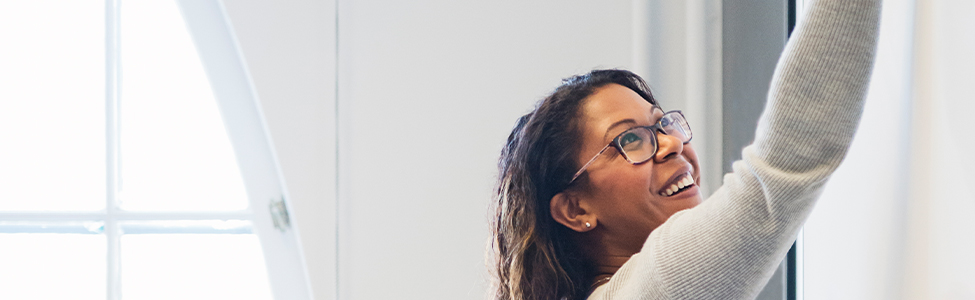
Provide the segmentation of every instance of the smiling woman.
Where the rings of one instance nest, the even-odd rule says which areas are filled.
[[[825,183],[845,155],[860,118],[874,56],[879,18],[879,0],[820,0],[813,5],[797,27],[776,69],[765,111],[759,121],[754,143],[743,150],[743,160],[733,163],[733,172],[725,176],[723,185],[705,202],[697,185],[701,176],[689,125],[680,112],[664,113],[642,79],[628,71],[599,70],[570,78],[517,122],[500,157],[491,257],[496,280],[495,299],[749,299],[757,295],[788,250]]]

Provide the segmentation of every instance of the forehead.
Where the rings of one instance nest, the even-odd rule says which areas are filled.
[[[631,89],[617,84],[610,84],[599,88],[587,98],[583,106],[583,112],[586,120],[585,125],[586,136],[602,138],[611,125],[623,120],[630,119],[636,123],[616,127],[612,130],[617,133],[636,125],[651,125],[653,118],[653,105],[648,102]],[[610,139],[614,135],[610,131]]]

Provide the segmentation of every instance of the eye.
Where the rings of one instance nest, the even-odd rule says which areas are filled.
[[[668,116],[664,116],[666,117],[661,118],[660,123],[661,127],[667,127],[671,125],[672,121],[670,117]]]
[[[622,135],[619,139],[619,143],[621,147],[625,151],[629,151],[636,150],[641,148],[643,143],[643,139],[640,135],[636,133],[631,131],[632,132],[627,132]]]

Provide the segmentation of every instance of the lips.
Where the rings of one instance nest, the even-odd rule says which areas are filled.
[[[689,171],[676,173],[664,186],[664,188],[659,191],[658,194],[665,197],[669,197],[680,193],[694,186],[695,182],[692,175]]]

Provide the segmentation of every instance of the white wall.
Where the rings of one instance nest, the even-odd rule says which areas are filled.
[[[488,237],[487,219],[499,151],[517,117],[529,111],[534,103],[559,84],[561,78],[597,67],[628,67],[631,59],[631,1],[507,1],[477,2],[439,1],[339,1],[339,237],[339,295],[341,299],[484,299],[488,275],[483,261]]]
[[[909,283],[905,288],[906,299],[975,299],[975,219],[971,216],[975,209],[975,120],[971,117],[975,108],[975,91],[971,90],[975,82],[975,37],[975,1],[917,0],[916,14],[912,120],[911,179],[910,200],[907,217],[907,256],[904,282]]]
[[[975,246],[975,220],[970,216],[975,209],[975,160],[971,157],[975,149],[975,123],[971,116],[975,94],[970,88],[975,81],[975,36],[970,32],[975,25],[975,2],[967,1],[885,0],[877,61],[862,122],[847,159],[833,177],[805,228],[805,287],[807,299],[975,299],[975,257],[972,250]]]
[[[270,134],[287,191],[292,223],[300,235],[301,246],[314,299],[334,299],[335,291],[335,135],[335,15],[335,1],[325,0],[263,1],[255,0],[224,0],[223,3],[243,53]]]
[[[861,123],[846,160],[834,174],[804,228],[804,286],[806,299],[897,299],[901,293],[905,225],[903,220],[906,213],[909,154],[909,133],[910,93],[911,34],[913,7],[908,1],[886,1],[883,7],[881,33],[875,67]]]

